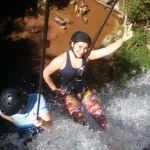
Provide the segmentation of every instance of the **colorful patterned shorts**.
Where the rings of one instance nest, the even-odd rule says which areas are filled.
[[[66,96],[64,103],[64,107],[68,114],[75,122],[83,124],[85,123],[83,115],[81,110],[81,106],[82,104],[87,111],[87,112],[91,114],[94,119],[95,119],[99,126],[101,130],[105,130],[106,129],[107,121],[106,117],[103,114],[102,108],[101,107],[97,100],[97,98],[95,94],[94,94],[89,90],[88,90],[83,97],[82,101],[79,100],[82,95],[81,93],[78,94],[72,93]]]

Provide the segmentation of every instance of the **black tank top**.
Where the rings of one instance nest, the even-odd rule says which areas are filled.
[[[78,75],[78,70],[81,68],[74,68],[72,67],[70,58],[69,51],[67,51],[67,60],[66,65],[64,69],[60,70],[60,73],[63,78],[71,78]],[[85,70],[86,70],[87,64],[86,60],[83,58],[82,61],[82,66],[85,66]]]
[[[70,79],[78,76],[79,70],[80,68],[84,66],[84,71],[85,71],[87,67],[87,63],[85,59],[83,57],[82,60],[82,66],[79,68],[74,68],[72,67],[70,58],[69,51],[66,52],[67,56],[67,60],[66,65],[64,69],[60,70],[60,73],[62,78],[61,87],[67,86],[66,85],[66,84],[68,81]]]

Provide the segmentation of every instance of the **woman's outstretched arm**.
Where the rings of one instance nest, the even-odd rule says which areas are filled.
[[[118,40],[117,41],[113,43],[108,45],[107,47],[96,50],[92,50],[89,56],[88,55],[88,60],[92,60],[100,58],[111,54],[120,48],[124,43],[125,42],[131,38],[132,36],[133,38],[133,32],[131,30],[132,24],[127,28],[126,26],[125,28],[123,37]]]

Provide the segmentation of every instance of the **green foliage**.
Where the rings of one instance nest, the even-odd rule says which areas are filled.
[[[150,51],[146,46],[147,41],[148,37],[146,33],[145,34],[141,28],[136,28],[134,27],[133,29],[134,37],[125,43],[116,53],[114,59],[114,66],[115,80],[120,83],[123,84],[125,84],[127,80],[131,79],[132,77],[136,77],[140,75],[144,72],[142,71],[146,71],[150,69]]]
[[[134,77],[135,78],[140,77],[140,75],[144,72],[148,71],[150,68],[150,51],[147,47],[146,45],[148,40],[150,39],[149,35],[144,32],[142,28],[138,27],[132,27],[133,34],[133,38],[129,40],[117,51],[116,51],[114,55],[113,68],[109,65],[109,61],[105,60],[106,59],[101,59],[93,61],[93,63],[90,68],[90,74],[89,81],[90,85],[96,87],[94,86],[102,85],[113,80],[115,80],[119,85],[124,86],[126,85],[127,81]],[[124,27],[120,26],[117,32],[113,31],[111,35],[107,37],[110,41],[110,43],[112,43],[116,40],[122,37],[124,31]]]
[[[114,78],[113,68],[109,65],[109,61],[108,61],[104,59],[99,59],[91,61],[90,60],[89,65],[88,74],[86,74],[86,80],[88,84],[89,87],[95,87],[93,88],[100,87],[103,85],[103,84],[111,82]]]
[[[127,0],[125,1],[125,5],[124,9],[126,12],[128,16],[128,19],[135,22],[140,23],[145,22],[147,22],[145,21],[150,19],[150,14],[149,10],[150,6],[150,0]]]

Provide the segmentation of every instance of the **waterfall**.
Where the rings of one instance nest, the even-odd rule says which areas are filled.
[[[118,89],[115,85],[110,83],[105,85],[102,89],[98,91],[99,101],[108,120],[108,126],[106,132],[100,131],[97,125],[90,115],[83,109],[84,115],[86,120],[86,124],[85,126],[75,123],[67,117],[68,116],[54,98],[54,104],[49,103],[53,120],[53,127],[49,131],[45,131],[40,134],[34,139],[26,144],[25,144],[23,139],[18,139],[18,135],[16,133],[8,135],[0,142],[0,149],[6,147],[11,150],[15,149],[19,149],[21,150],[25,149],[32,150],[148,150],[150,146],[150,70],[140,78],[136,80],[132,79],[132,80],[128,82],[128,87]],[[49,98],[52,99],[52,97]]]

